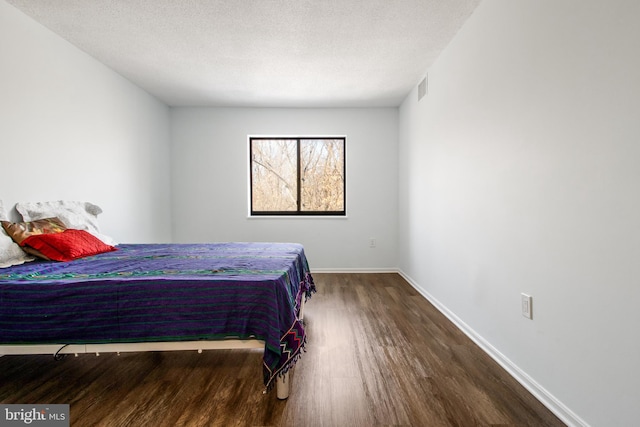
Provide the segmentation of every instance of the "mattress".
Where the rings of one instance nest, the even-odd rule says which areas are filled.
[[[37,261],[0,270],[0,345],[25,344],[73,344],[216,340],[231,338],[261,340],[265,342],[263,369],[265,385],[269,388],[276,376],[287,371],[298,358],[306,340],[304,328],[298,318],[302,299],[309,298],[315,289],[303,248],[300,244],[282,243],[235,243],[202,244],[120,244],[118,250],[68,262]]]

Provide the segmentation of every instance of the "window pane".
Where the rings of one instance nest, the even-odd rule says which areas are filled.
[[[252,162],[251,166],[252,178],[252,211],[270,211],[274,212],[297,211],[297,141],[280,139],[274,140],[268,140],[252,139],[251,146]]]
[[[300,143],[301,171],[301,211],[332,212],[344,211],[344,139],[302,139]]]

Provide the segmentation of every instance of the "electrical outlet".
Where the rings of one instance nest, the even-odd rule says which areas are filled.
[[[522,315],[527,318],[532,319],[532,297],[529,295],[522,293],[521,294],[521,305]]]
[[[376,247],[376,243],[377,243],[375,238],[370,238],[370,240],[369,244],[370,248],[374,248]]]

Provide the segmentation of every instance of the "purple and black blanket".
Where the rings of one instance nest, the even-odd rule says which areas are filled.
[[[211,244],[124,244],[116,246],[119,250],[69,262],[37,261],[0,270],[0,344],[70,344],[213,340],[229,338],[264,340],[263,368],[265,387],[271,388],[277,375],[286,371],[294,364],[305,344],[306,338],[304,328],[298,318],[302,298],[309,298],[315,289],[303,248],[300,244],[278,243],[215,243]]]

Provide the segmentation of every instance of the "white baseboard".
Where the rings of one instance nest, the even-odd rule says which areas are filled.
[[[419,286],[418,284],[402,271],[396,271],[418,292],[423,296],[432,304],[457,327],[522,385],[535,397],[567,425],[573,427],[590,427],[587,423],[532,378],[498,350],[451,311],[430,294]]]
[[[311,270],[311,274],[316,273],[320,274],[321,273],[398,273],[398,268],[316,268]]]

